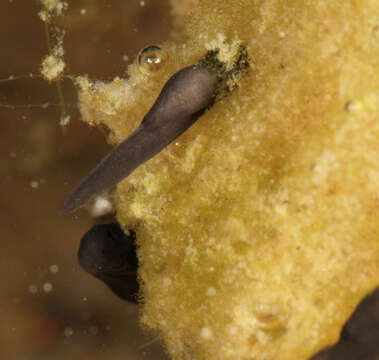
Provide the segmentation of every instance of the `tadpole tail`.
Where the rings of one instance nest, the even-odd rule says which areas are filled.
[[[91,172],[69,195],[61,207],[61,213],[67,213],[73,211],[88,201],[93,195],[98,194],[112,187],[129,175],[139,166],[158,153],[178,136],[188,129],[213,101],[213,96],[216,79],[205,67],[193,65],[185,68],[174,74],[166,83],[156,101],[144,118],[140,126],[124,141],[99,163]]]
[[[108,154],[89,174],[85,179],[81,181],[67,197],[60,209],[63,214],[71,212],[83,205],[95,195],[100,194],[114,186],[133,172],[138,167],[153,157],[169,144],[189,127],[199,116],[204,111],[201,111],[190,116],[183,117],[175,123],[171,119],[167,119],[168,126],[155,127],[153,118],[161,115],[155,112],[150,112],[145,118],[149,118],[147,124],[143,122],[130,136]]]
[[[112,187],[122,180],[135,170],[138,166],[152,157],[159,151],[159,143],[146,133],[142,123],[130,136],[108,154],[89,174],[85,179],[81,181],[67,197],[60,209],[61,213],[70,213],[86,203],[94,195],[99,194]]]

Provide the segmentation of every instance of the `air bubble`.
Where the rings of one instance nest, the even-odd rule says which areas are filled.
[[[138,64],[141,72],[147,75],[159,73],[164,67],[168,60],[168,55],[166,51],[155,45],[152,45],[145,48],[139,53],[138,58]]]

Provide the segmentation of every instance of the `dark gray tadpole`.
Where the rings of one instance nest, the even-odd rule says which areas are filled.
[[[214,92],[216,84],[216,78],[205,66],[194,65],[185,68],[174,74],[166,83],[156,101],[139,126],[133,133],[102,160],[78,186],[68,195],[61,208],[61,213],[67,213],[75,210],[89,200],[93,195],[98,194],[112,187],[131,174],[135,169],[158,153],[193,124],[206,108],[211,105],[214,99]]]
[[[339,342],[333,346],[328,347],[310,359],[313,360],[379,360],[379,287],[374,292],[363,299],[345,325],[341,333]]]
[[[124,233],[119,224],[115,223],[107,224],[95,225],[83,236],[78,253],[78,260],[80,265],[85,271],[104,282],[113,292],[121,298],[130,302],[137,303],[137,297],[139,289],[137,278],[137,273],[138,261],[136,253],[135,234],[131,232],[129,236]]]

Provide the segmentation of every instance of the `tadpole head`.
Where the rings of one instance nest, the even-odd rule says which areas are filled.
[[[78,253],[78,257],[79,263],[84,270],[96,277],[100,278],[104,275],[113,275],[117,276],[123,273],[135,272],[137,268],[138,262],[136,254],[135,237],[134,232],[127,236],[117,223],[95,225],[83,236]]]

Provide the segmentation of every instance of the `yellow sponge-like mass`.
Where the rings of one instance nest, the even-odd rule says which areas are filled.
[[[203,0],[198,3],[185,21],[187,42],[162,44],[169,58],[164,70],[157,75],[139,71],[137,63],[129,67],[129,80],[116,79],[111,83],[93,83],[85,78],[79,78],[81,110],[86,121],[107,126],[111,131],[111,142],[120,142],[137,126],[169,77],[181,68],[199,60],[210,50],[219,49],[219,60],[228,64],[233,60],[236,44],[245,46],[250,58],[250,69],[236,80],[238,87],[214,105],[187,131],[166,149],[138,169],[117,187],[115,195],[118,219],[124,228],[136,228],[143,299],[142,322],[149,327],[158,330],[172,358],[205,360],[244,359],[306,359],[322,348],[337,341],[341,328],[360,300],[379,284],[379,0],[317,0],[312,1],[248,0]]]

